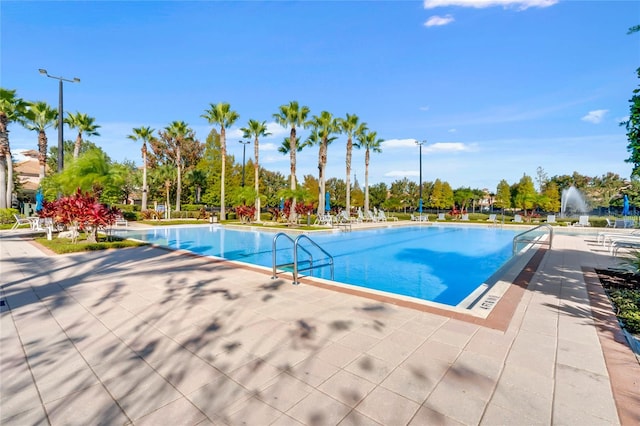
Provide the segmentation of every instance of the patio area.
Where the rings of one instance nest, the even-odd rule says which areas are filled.
[[[640,422],[640,364],[623,339],[593,270],[617,263],[588,236],[556,235],[553,248],[542,255],[526,289],[498,303],[511,306],[511,319],[498,326],[440,312],[427,312],[308,284],[293,286],[287,278],[273,280],[263,271],[150,247],[51,256],[18,234],[1,233],[0,240],[1,267],[0,322],[1,379],[0,423],[10,425],[42,424],[227,425],[447,425],[562,424],[570,425],[633,424]]]

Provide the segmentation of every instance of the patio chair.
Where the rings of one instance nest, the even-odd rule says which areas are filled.
[[[523,223],[522,216],[518,214],[514,215],[514,217],[513,222],[516,223]]]
[[[462,214],[461,221],[469,221],[469,215],[467,214]]]
[[[439,221],[446,221],[445,213],[438,213],[438,216],[436,220]]]
[[[119,215],[115,217],[115,223],[113,223],[117,226],[123,226],[127,227],[128,226],[128,222],[123,216]]]
[[[486,220],[494,223],[498,222],[497,221],[497,214],[490,214],[488,219]]]
[[[579,216],[579,221],[573,224],[575,225],[572,226],[582,226],[586,227],[590,226],[589,217],[588,215],[582,215],[584,216]]]
[[[16,220],[11,229],[14,230],[18,228],[19,226],[24,225],[28,225],[32,228],[32,220],[29,218],[22,217],[18,214],[14,214],[14,217]]]
[[[550,224],[554,224],[557,223],[556,220],[556,215],[548,215],[547,218],[546,223]]]

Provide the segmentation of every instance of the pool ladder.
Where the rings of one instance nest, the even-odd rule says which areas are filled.
[[[525,243],[532,244],[547,245],[551,249],[553,237],[553,227],[548,224],[542,224],[521,233],[517,235],[513,238],[512,255],[514,255],[517,253],[517,249],[518,243]],[[549,232],[549,236],[547,240],[542,240],[539,235],[531,235],[534,231],[543,229],[541,228],[546,228]]]
[[[295,240],[285,233],[279,233],[274,236],[272,244],[272,279],[277,278],[277,268],[289,267],[293,267],[293,284],[298,285],[299,283],[298,278],[299,272],[307,271],[311,271],[315,268],[327,266],[330,266],[331,280],[334,280],[334,259],[330,254],[305,234],[299,235]],[[283,236],[293,244],[293,263],[276,264],[277,240]],[[323,263],[314,265],[312,253],[304,247],[300,245],[300,240],[306,240],[309,242],[325,255],[328,260],[327,263]],[[298,256],[298,247],[309,256],[309,259],[302,262],[308,263],[308,267],[300,268]]]

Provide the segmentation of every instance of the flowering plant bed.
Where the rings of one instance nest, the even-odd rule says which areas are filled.
[[[596,270],[601,283],[614,308],[615,313],[624,329],[631,334],[640,334],[640,275],[627,272],[611,270]]]

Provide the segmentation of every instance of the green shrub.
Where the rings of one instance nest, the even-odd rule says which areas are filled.
[[[272,213],[268,212],[264,212],[266,213],[261,213],[260,218],[261,216],[261,220],[266,221],[271,221],[273,217]]]
[[[622,289],[611,289],[609,292],[609,296],[611,300],[617,308],[617,315],[628,332],[635,334],[640,333],[640,290]]]
[[[141,207],[139,205],[125,204],[112,204],[112,207],[116,207],[124,213],[125,212],[137,212],[141,211]]]
[[[129,221],[137,221],[139,218],[138,213],[129,211],[123,211],[122,214],[123,218]]]
[[[9,208],[3,208],[1,209],[0,210],[0,223],[5,224],[12,224],[12,223],[16,222],[14,215],[19,213],[17,209]]]

